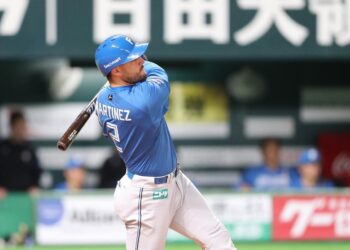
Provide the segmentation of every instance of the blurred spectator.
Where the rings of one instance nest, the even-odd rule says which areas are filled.
[[[72,157],[68,161],[65,166],[64,175],[65,181],[61,183],[59,183],[56,187],[57,190],[66,191],[78,191],[84,188],[85,178],[86,172],[84,167],[84,163],[81,159]]]
[[[293,188],[301,188],[305,189],[312,188],[329,188],[333,187],[332,182],[323,180],[321,178],[322,167],[321,166],[321,157],[319,151],[315,149],[311,148],[306,150],[302,152],[299,158],[298,164],[298,168],[300,176],[299,178],[296,178],[292,181],[291,186]]]
[[[35,150],[32,145],[28,142],[27,135],[27,123],[24,115],[21,111],[17,110],[10,113],[10,135],[8,139],[0,141],[0,198],[5,196],[8,191],[27,191],[31,193],[38,191],[40,175],[42,171],[39,165]]]
[[[115,188],[118,181],[122,178],[126,171],[126,169],[125,165],[123,161],[120,157],[118,152],[113,150],[113,154],[105,160],[105,161],[100,169],[99,173],[100,177],[100,181],[98,187],[101,188]]]
[[[243,174],[243,182],[242,189],[255,189],[270,190],[274,189],[276,190],[288,188],[290,186],[291,180],[295,174],[293,171],[293,169],[281,166],[280,161],[280,143],[277,139],[270,138],[263,140],[260,146],[264,161],[263,165],[253,166],[245,170]]]

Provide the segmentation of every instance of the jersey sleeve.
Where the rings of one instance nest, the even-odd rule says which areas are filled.
[[[156,64],[148,61],[144,62],[144,68],[147,75],[146,81],[142,83],[140,87],[142,88],[145,105],[147,108],[151,116],[153,121],[159,121],[164,116],[168,109],[168,99],[170,91],[170,86],[167,74],[166,74],[165,70]]]

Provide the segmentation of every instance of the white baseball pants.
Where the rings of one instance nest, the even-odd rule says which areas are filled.
[[[188,178],[180,171],[177,176],[173,173],[169,175],[166,183],[160,184],[154,184],[154,177],[144,177],[135,175],[132,180],[126,175],[118,182],[114,196],[115,206],[117,213],[126,226],[127,236],[126,246],[128,250],[163,250],[165,247],[168,227],[193,240],[204,249],[211,250],[236,250],[228,232],[221,222],[220,222],[210,210],[201,194]]]

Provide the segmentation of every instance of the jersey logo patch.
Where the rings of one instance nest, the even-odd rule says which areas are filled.
[[[157,189],[159,190],[155,190],[153,193],[153,200],[167,199],[168,197],[168,189]]]

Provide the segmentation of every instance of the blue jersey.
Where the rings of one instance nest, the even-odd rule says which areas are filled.
[[[170,91],[170,86],[166,72],[159,66],[151,62],[145,61],[144,68],[147,75],[147,79],[134,85],[115,87],[109,86],[102,90],[97,99],[96,106],[96,112],[104,134],[112,140],[125,164],[130,173],[145,176],[160,176],[167,175],[175,169],[177,162],[175,148],[170,135],[164,116],[168,109],[168,99]]]
[[[300,177],[295,179],[291,182],[290,188],[301,189],[306,189],[310,190],[316,188],[325,188],[327,189],[334,188],[334,186],[332,182],[330,181],[321,180],[313,187],[308,187],[303,184]]]
[[[289,168],[283,167],[279,167],[275,169],[271,169],[264,165],[261,166],[253,167],[245,171],[243,175],[243,183],[255,189],[272,190],[285,189],[289,187],[293,177],[294,177],[293,170]]]
[[[58,184],[57,184],[55,188],[56,190],[67,191],[68,191],[68,186],[67,182],[62,182]]]

